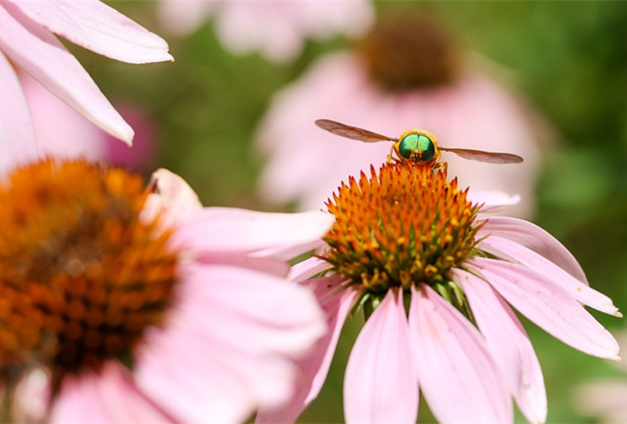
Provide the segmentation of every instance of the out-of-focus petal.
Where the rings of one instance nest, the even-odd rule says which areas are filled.
[[[497,211],[503,208],[503,207],[515,205],[519,203],[521,199],[519,195],[511,195],[507,193],[499,191],[476,191],[478,192],[469,191],[467,198],[470,201],[482,205],[480,212],[485,213],[489,213]]]
[[[532,250],[545,257],[567,271],[573,276],[583,282],[588,283],[583,270],[578,262],[570,252],[555,237],[536,225],[528,221],[516,218],[508,217],[490,217],[478,220],[484,224],[479,231],[478,235],[480,236],[491,234],[504,237],[514,241]]]
[[[53,391],[51,377],[49,373],[43,368],[35,368],[27,372],[18,382],[12,395],[11,412],[11,417],[14,422],[20,422],[33,423],[44,422],[48,413],[50,396]]]
[[[323,260],[316,257],[311,257],[291,267],[288,279],[295,282],[301,282],[307,279],[312,277],[317,274],[330,268],[331,266],[328,262]]]
[[[410,346],[408,325],[404,307],[402,290],[390,290],[370,317],[361,331],[352,350],[346,369],[344,387],[344,406],[346,421],[350,423],[381,423],[386,422],[415,423],[418,412],[418,383]]]
[[[452,280],[460,284],[469,301],[474,317],[482,334],[485,338],[487,346],[505,378],[519,407],[530,423],[542,423],[546,421],[547,411],[546,391],[541,368],[533,347],[522,325],[507,303],[485,282],[479,278],[463,270],[453,269],[451,273]]]
[[[275,249],[275,253],[284,248],[289,249],[292,254],[303,253],[321,243],[320,239],[332,225],[334,218],[331,214],[315,211],[299,213],[272,213],[258,212],[232,208],[206,208],[183,222],[174,236],[173,241],[199,252],[239,252],[246,253],[261,252],[267,249]]]
[[[492,236],[483,240],[478,244],[478,248],[503,259],[519,263],[542,274],[547,279],[551,281],[565,290],[574,298],[580,302],[595,309],[608,314],[621,317],[622,315],[614,304],[610,298],[591,288],[586,284],[577,279],[555,264],[542,256],[527,248],[515,242],[499,236]]]
[[[327,376],[330,365],[335,352],[339,337],[346,318],[350,312],[359,293],[351,287],[336,294],[328,293],[341,283],[341,277],[337,276],[306,281],[307,286],[313,289],[327,318],[328,332],[316,345],[313,352],[297,362],[300,371],[296,386],[296,390],[289,402],[279,408],[270,410],[262,410],[257,413],[256,424],[262,424],[267,423],[294,422],[301,413],[318,394]]]
[[[594,422],[609,424],[623,423],[627,422],[627,382],[624,378],[621,380],[602,380],[589,382],[576,389],[574,395],[574,399],[575,409],[586,415],[597,418]]]
[[[513,306],[529,319],[561,341],[585,353],[595,356],[618,360],[619,345],[611,334],[600,324],[564,289],[556,285],[542,274],[517,264],[509,263],[503,261],[484,258],[471,258],[466,262],[472,271],[482,276]]]
[[[425,286],[418,292],[412,286],[412,296],[409,314],[409,328],[414,350],[414,356],[421,390],[433,413],[440,422],[470,422],[485,423],[489,422],[510,423],[514,420],[510,397],[497,366],[488,351],[481,335],[461,314],[446,302],[431,287]]]
[[[18,65],[48,89],[88,119],[112,135],[130,144],[134,134],[132,129],[112,106],[74,56],[46,29],[33,22],[11,3],[4,3],[0,10],[0,49]]]
[[[1,51],[0,52],[0,96],[0,175],[12,167],[37,158],[37,145],[27,104],[19,81],[11,65]]]
[[[61,386],[51,410],[49,421],[52,424],[106,423],[111,422],[111,418],[100,396],[98,388],[98,375],[94,373],[84,373],[79,376],[75,375],[64,376]]]
[[[168,45],[163,39],[147,30],[130,19],[98,0],[87,0],[75,1],[69,0],[41,1],[7,0],[17,6],[31,19],[51,31],[85,48],[108,57],[122,61],[136,64],[166,61],[173,61],[172,56],[168,52]]]
[[[206,1],[198,0],[185,2],[183,5],[180,0],[160,0],[157,9],[159,19],[163,27],[171,33],[181,36],[187,35],[197,29],[203,22],[215,9],[219,5],[219,1]]]
[[[202,209],[202,205],[196,193],[187,183],[184,179],[177,175],[166,169],[160,168],[152,174],[151,180],[149,185],[152,192],[148,197],[145,204],[143,213],[148,221],[152,220],[157,213],[164,213],[163,224],[167,227],[176,225],[195,213]]]
[[[284,280],[259,272],[227,266],[204,266],[188,264],[183,271],[184,285],[179,293],[180,305],[171,315],[166,329],[152,333],[144,351],[138,355],[136,370],[138,384],[173,415],[184,421],[199,422],[210,416],[217,422],[243,421],[256,407],[273,407],[288,400],[292,393],[296,376],[294,360],[308,353],[325,330],[324,318],[311,292]],[[177,384],[177,394],[173,395],[169,388]],[[179,363],[185,363],[187,367],[181,368]]]

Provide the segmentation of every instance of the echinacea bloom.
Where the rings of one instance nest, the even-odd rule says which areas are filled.
[[[5,395],[2,421],[63,423],[70,422],[243,422],[258,406],[279,405],[291,396],[297,372],[294,360],[309,352],[326,328],[323,314],[309,290],[289,283],[285,277],[289,268],[285,259],[317,246],[320,236],[329,229],[332,219],[327,213],[274,214],[224,208],[202,208],[194,192],[181,178],[164,170],[157,171],[147,189],[139,177],[117,168],[106,169],[83,161],[59,161],[47,159],[18,168],[0,182],[0,217],[2,224],[0,243],[0,383]]]
[[[450,170],[459,177],[461,184],[470,186],[477,190],[496,190],[520,194],[524,201],[513,208],[511,212],[524,217],[533,211],[534,184],[539,153],[537,120],[512,91],[470,64],[444,31],[433,20],[409,16],[389,18],[376,25],[357,51],[334,53],[320,59],[299,79],[278,93],[261,123],[256,139],[257,146],[267,161],[261,176],[259,190],[263,199],[275,204],[294,202],[303,210],[320,208],[339,181],[383,162],[391,146],[387,143],[365,143],[342,139],[322,131],[313,124],[316,119],[326,118],[362,128],[391,137],[398,137],[403,131],[413,128],[422,128],[435,134],[443,146],[515,153],[525,158],[521,165],[486,165],[446,154]]]
[[[548,413],[542,372],[532,345],[512,307],[559,340],[587,354],[618,360],[618,346],[614,338],[585,310],[584,305],[612,315],[621,316],[609,298],[589,287],[578,263],[563,245],[535,224],[516,218],[481,215],[494,210],[496,203],[488,203],[494,196],[472,201],[468,190],[459,190],[457,180],[448,181],[445,170],[434,172],[431,167],[410,163],[388,163],[342,185],[326,205],[337,220],[324,238],[327,245],[316,256],[292,267],[291,279],[313,289],[327,315],[331,330],[312,355],[300,364],[304,374],[290,406],[258,414],[258,422],[284,422],[293,420],[316,396],[325,378],[343,324],[351,310],[364,310],[367,320],[352,349],[344,377],[344,412],[347,422],[416,422],[419,396],[423,396],[439,422],[513,422],[512,397],[530,423],[543,423]]]
[[[78,61],[55,36],[58,35],[80,46],[110,58],[129,63],[137,64],[174,60],[168,53],[167,43],[162,39],[100,1],[94,0],[44,0],[38,1],[0,0],[0,78],[3,82],[0,88],[0,143],[2,154],[16,150],[21,151],[21,163],[38,157],[35,135],[29,114],[28,105],[13,66],[18,67],[33,77],[47,89],[100,128],[130,145],[133,138],[133,130],[113,107]]]
[[[370,27],[374,14],[374,8],[371,0],[331,1],[315,1],[275,0],[261,1],[221,0],[195,0],[182,2],[177,0],[161,0],[159,7],[159,14],[163,25],[173,33],[184,35],[193,31],[211,16],[215,15],[215,28],[219,41],[231,52],[241,54],[257,51],[267,59],[276,62],[284,62],[295,59],[302,50],[306,39],[310,38],[319,39],[329,38],[339,34],[351,36],[360,36]]]

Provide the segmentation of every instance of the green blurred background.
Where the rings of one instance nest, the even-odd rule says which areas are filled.
[[[435,12],[464,47],[477,51],[512,71],[514,86],[558,129],[562,146],[545,157],[537,188],[537,214],[531,219],[560,239],[579,259],[593,287],[609,295],[624,313],[627,307],[627,2],[499,1],[391,2],[376,3],[378,14],[406,8]],[[186,38],[174,39],[159,27],[155,17],[155,3],[142,1],[118,1],[108,3],[168,41],[176,63],[135,66],[111,61],[70,46],[108,98],[114,102],[124,101],[141,105],[156,119],[161,143],[158,164],[182,175],[198,192],[204,204],[269,209],[255,194],[255,181],[263,164],[250,144],[255,130],[273,95],[280,88],[299,77],[315,59],[324,53],[351,46],[351,41],[337,38],[325,43],[309,42],[300,58],[289,65],[273,65],[257,55],[234,56],[225,51],[216,40],[211,21]],[[548,393],[550,423],[595,422],[593,418],[579,416],[573,407],[572,389],[583,381],[608,375],[626,379],[611,363],[576,352],[525,322],[543,367]],[[300,419],[304,422],[342,422],[342,375],[351,347],[361,323],[354,319],[347,327],[322,395]],[[599,320],[613,331],[624,327],[621,320],[596,314]],[[426,406],[421,404],[421,420],[430,420]]]

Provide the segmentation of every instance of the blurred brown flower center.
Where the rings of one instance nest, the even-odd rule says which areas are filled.
[[[8,386],[28,367],[39,365],[49,368],[56,380],[64,373],[97,368],[109,358],[130,359],[131,350],[140,340],[145,327],[162,323],[165,310],[172,304],[172,292],[177,280],[175,275],[177,256],[167,245],[171,233],[160,228],[159,216],[147,222],[139,217],[147,196],[141,178],[120,169],[106,169],[81,161],[60,162],[47,160],[15,170],[0,186],[0,337],[0,376]]]

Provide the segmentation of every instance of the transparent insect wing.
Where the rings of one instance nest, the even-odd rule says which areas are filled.
[[[363,129],[334,121],[325,119],[320,119],[315,121],[315,124],[319,127],[327,131],[339,136],[364,142],[382,142],[380,141],[396,142],[397,139],[389,137]]]
[[[469,149],[445,148],[440,146],[440,150],[453,153],[465,159],[466,159],[496,164],[504,164],[519,163],[523,161],[523,158],[514,154],[498,152],[491,152]]]

